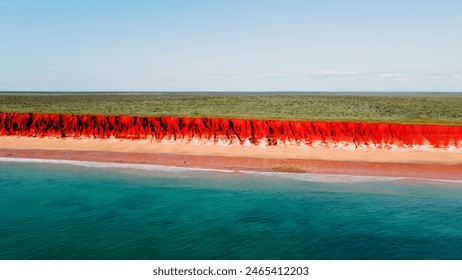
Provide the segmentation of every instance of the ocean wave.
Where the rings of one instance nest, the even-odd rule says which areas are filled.
[[[103,168],[132,169],[152,171],[169,172],[179,172],[196,171],[219,172],[231,173],[235,171],[230,170],[210,169],[203,168],[181,167],[160,165],[142,164],[115,163],[103,162],[80,161],[74,160],[65,160],[47,159],[25,158],[4,158],[0,157],[0,162],[7,162],[30,163],[39,163],[58,164],[62,164],[78,166],[93,168]]]
[[[280,178],[311,182],[341,183],[354,183],[377,182],[384,182],[401,180],[406,179],[410,179],[405,177],[393,177],[379,176],[353,175],[331,174],[326,174],[304,173],[295,173],[273,172],[264,172],[244,171],[240,171],[247,174],[259,175],[264,176],[271,176]]]
[[[330,174],[300,173],[274,172],[248,171],[239,171],[219,169],[198,168],[190,167],[183,167],[159,165],[142,164],[117,163],[84,161],[72,160],[42,159],[30,158],[4,158],[0,157],[0,162],[35,163],[62,164],[78,166],[90,168],[117,169],[128,169],[135,170],[154,171],[168,173],[179,173],[194,172],[198,171],[207,172],[234,173],[240,173],[255,176],[275,177],[285,179],[312,182],[339,183],[350,183],[385,182],[405,180],[412,180],[427,181],[462,184],[462,180],[439,179],[423,178],[399,177],[378,176],[356,175]]]
[[[431,178],[424,178],[402,177],[379,176],[357,175],[329,174],[301,173],[268,172],[242,171],[240,171],[244,173],[258,175],[280,177],[278,178],[289,179],[311,182],[341,183],[353,183],[382,182],[399,181],[403,180],[424,181],[438,182],[447,183],[462,184],[462,180],[441,179]]]

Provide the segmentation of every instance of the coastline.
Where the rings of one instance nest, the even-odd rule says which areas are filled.
[[[133,164],[143,164],[236,171],[279,172],[368,176],[399,177],[429,179],[462,180],[462,152],[459,148],[455,150],[433,149],[417,149],[411,148],[389,149],[365,148],[355,149],[295,146],[291,145],[264,147],[233,145],[220,145],[193,143],[169,142],[152,142],[148,140],[90,139],[57,138],[47,137],[46,138],[4,136],[0,138],[0,157],[7,158],[26,158],[68,160]]]

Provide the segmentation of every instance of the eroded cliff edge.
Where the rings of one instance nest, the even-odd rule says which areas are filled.
[[[103,116],[27,113],[0,113],[0,136],[55,137],[89,138],[106,139],[110,138],[123,139],[151,139],[155,141],[196,141],[213,143],[270,146],[274,145],[289,144],[314,146],[319,145],[329,146],[370,147],[382,148],[403,147],[462,148],[462,126],[414,124],[374,123],[356,122],[325,122],[270,120],[255,120],[208,118],[148,117],[118,116]]]

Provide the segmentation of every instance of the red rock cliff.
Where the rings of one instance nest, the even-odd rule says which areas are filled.
[[[75,137],[134,139],[153,139],[157,141],[166,139],[191,141],[193,139],[198,139],[215,142],[222,141],[237,142],[242,144],[247,141],[252,144],[276,145],[280,143],[302,143],[309,145],[322,143],[331,145],[352,143],[357,146],[389,147],[395,145],[402,147],[409,147],[415,145],[430,145],[437,148],[444,148],[452,146],[462,149],[462,126],[374,123],[348,122],[323,122],[264,120],[252,120],[209,118],[146,117],[118,116],[99,116],[52,114],[10,113],[0,113],[0,135],[4,136],[55,137]]]

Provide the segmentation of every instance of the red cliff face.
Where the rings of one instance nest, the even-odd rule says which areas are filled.
[[[107,138],[130,139],[177,140],[190,141],[194,138],[213,142],[224,141],[242,144],[246,142],[256,145],[276,145],[282,143],[303,143],[307,145],[320,144],[353,144],[357,146],[369,146],[385,148],[394,145],[402,147],[410,147],[416,145],[429,145],[436,148],[446,148],[452,146],[462,149],[462,126],[402,124],[346,122],[313,122],[299,121],[223,119],[219,118],[187,118],[163,117],[100,116],[15,113],[0,113],[0,135],[4,136],[55,137],[71,137],[76,138],[85,137],[106,139]]]

